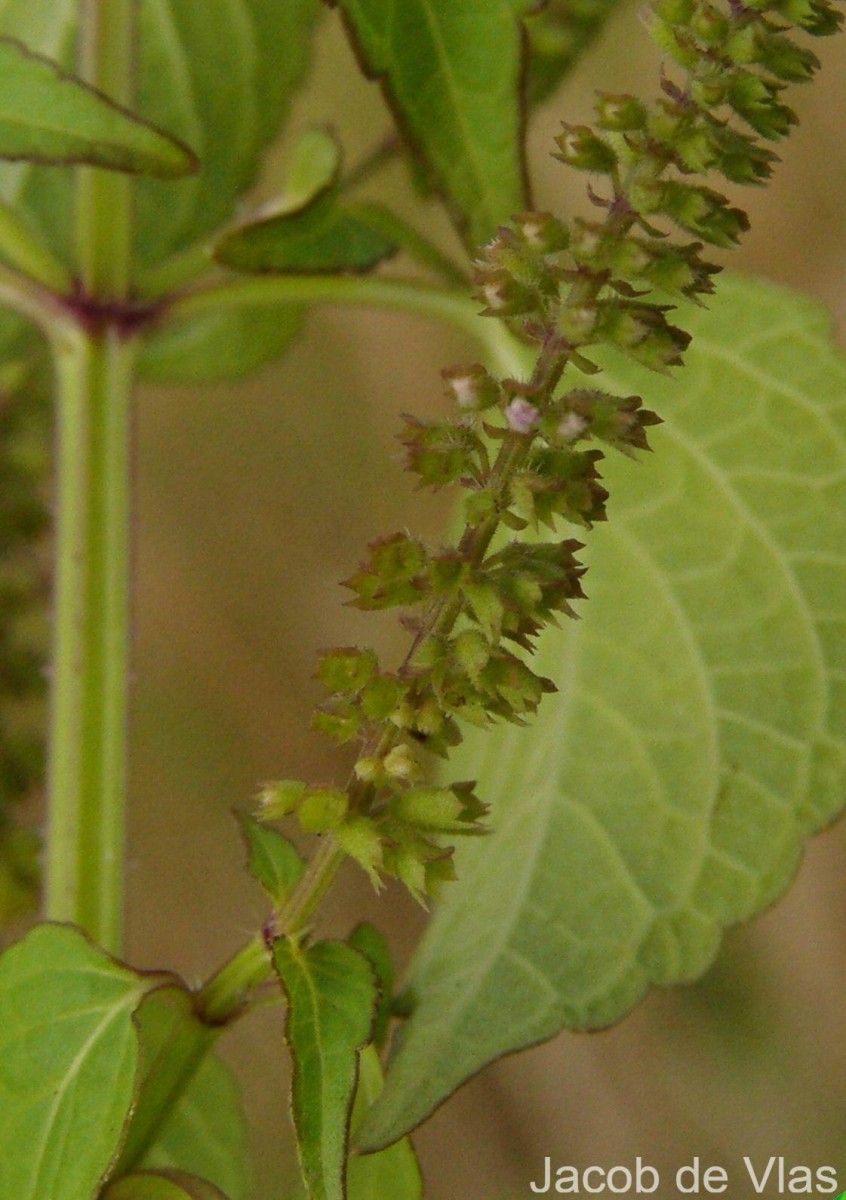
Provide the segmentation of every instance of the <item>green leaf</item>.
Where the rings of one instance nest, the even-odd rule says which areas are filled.
[[[176,183],[141,180],[137,187],[136,255],[140,266],[151,267],[202,239],[232,217],[239,196],[254,183],[264,150],[280,130],[309,63],[313,31],[320,6],[317,0],[188,0],[139,0],[140,25],[137,111],[154,124],[170,130],[196,150],[203,166],[197,174]],[[71,179],[68,173],[8,165],[0,168],[0,195],[11,201],[22,198],[55,253],[68,262],[71,242]],[[0,33],[17,38],[69,68],[73,61],[79,6],[77,0],[0,0]]]
[[[406,1137],[383,1151],[365,1155],[352,1154],[349,1159],[347,1183],[347,1200],[423,1200],[423,1182],[418,1162],[410,1139]],[[352,1124],[354,1141],[356,1126],[380,1093],[383,1086],[382,1068],[375,1048],[371,1045],[363,1050],[360,1057],[360,1073]]]
[[[244,377],[259,367],[282,356],[299,333],[302,325],[303,311],[302,306],[287,304],[248,306],[234,311],[209,312],[192,318],[169,321],[157,327],[144,342],[139,359],[139,374],[145,381],[165,383],[193,383],[237,380]]]
[[[285,193],[286,207],[293,211],[304,207],[338,180],[341,164],[341,148],[333,133],[320,129],[313,129],[305,132],[298,140],[293,149],[287,172]]]
[[[294,1061],[292,1104],[298,1139],[298,1149],[309,1200],[343,1200],[350,1114],[358,1070],[358,1052],[369,1039],[377,996],[374,974],[366,958],[340,942],[322,942],[304,948],[283,937],[274,944],[274,962],[289,1004],[285,1031]]]
[[[0,1196],[24,1200],[77,1200],[93,1196],[117,1152],[125,1120],[132,1103],[138,1048],[132,1014],[152,982],[107,956],[73,927],[44,924],[35,927],[24,939],[0,956]]]
[[[695,337],[678,383],[614,362],[605,378],[624,393],[642,392],[667,421],[654,435],[655,454],[640,465],[617,455],[603,468],[612,496],[607,527],[592,532],[584,558],[590,565],[582,620],[543,640],[537,669],[554,677],[561,691],[543,704],[534,729],[468,739],[454,770],[478,777],[480,794],[493,805],[490,840],[457,856],[459,877],[425,937],[410,974],[409,997],[415,1007],[362,1140],[367,1147],[385,1145],[415,1125],[466,1078],[503,1053],[547,1039],[563,1027],[593,1029],[618,1021],[652,985],[693,980],[714,960],[724,926],[752,917],[785,890],[797,867],[805,838],[831,820],[846,797],[846,365],[830,344],[827,318],[811,302],[765,284],[726,279],[708,311],[685,310],[682,318]]]
[[[191,996],[185,988],[174,987],[160,988],[145,998],[134,1016],[142,1051],[136,1084],[136,1098],[117,1169],[121,1174],[135,1167],[148,1151],[155,1140],[158,1128],[168,1120],[171,1113],[180,1102],[186,1082],[191,1080],[216,1038],[218,1032],[196,1020]]]
[[[232,216],[237,198],[254,183],[264,150],[280,129],[309,62],[312,34],[319,5],[313,0],[217,0],[141,0],[139,111],[183,136],[195,148],[204,165],[201,173],[181,186],[139,188],[137,249],[144,264],[160,260],[215,230]]]
[[[199,166],[187,147],[76,79],[63,73],[56,64],[14,40],[0,39],[0,157],[56,164],[86,163],[123,171],[150,174],[164,178],[184,175]]]
[[[535,7],[534,0],[400,0],[336,0],[366,71],[379,80],[412,146],[420,153],[434,184],[446,200],[469,246],[473,249],[492,235],[498,224],[528,205],[523,156],[521,99],[522,47],[520,19]]]
[[[229,1200],[248,1200],[251,1190],[247,1126],[241,1102],[240,1091],[231,1071],[209,1048],[219,1032],[203,1026],[196,1020],[189,992],[178,988],[160,989],[146,999],[137,1016],[143,1058],[138,1101],[119,1166],[120,1170],[180,1170],[196,1174],[221,1190]],[[194,1070],[175,1104],[168,1093],[183,1065]],[[156,1119],[160,1104],[168,1110],[165,1120],[157,1126]]]
[[[183,1172],[142,1172],[125,1177],[110,1186],[103,1195],[103,1200],[227,1200],[226,1195],[209,1182]]]
[[[241,271],[312,273],[317,272],[368,271],[395,251],[395,245],[363,219],[357,219],[355,206],[340,207],[331,193],[325,193],[301,210],[276,214],[235,229],[216,244],[215,258],[224,265]]]
[[[367,922],[361,922],[354,929],[348,939],[348,944],[364,956],[370,964],[375,974],[379,993],[371,1040],[377,1048],[381,1048],[385,1041],[392,1012],[395,973],[389,945],[385,937],[379,929]]]
[[[280,905],[287,900],[303,873],[305,865],[297,850],[280,832],[263,824],[248,814],[239,813],[238,817],[249,855],[248,864],[250,872],[263,888],[275,905]]]

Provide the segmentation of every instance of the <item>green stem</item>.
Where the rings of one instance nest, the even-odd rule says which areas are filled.
[[[94,335],[76,331],[57,345],[58,430],[56,501],[57,514],[52,703],[48,773],[49,831],[45,905],[47,918],[77,922],[105,947],[117,952],[121,946],[124,863],[124,810],[128,673],[130,412],[135,345],[110,329]]]
[[[212,1024],[221,1024],[241,1014],[254,990],[272,976],[272,966],[263,931],[254,937],[208,980],[196,997],[195,1006],[202,1020]],[[286,904],[271,917],[267,931],[273,938],[285,935],[297,937],[303,933],[334,879],[346,856],[329,836],[323,840]]]
[[[79,168],[76,195],[76,246],[80,283],[87,309],[77,326],[53,334],[57,384],[56,553],[52,683],[48,773],[48,838],[45,898],[46,916],[80,924],[93,938],[114,952],[120,951],[123,920],[127,690],[128,681],[130,408],[136,345],[116,325],[96,316],[129,295],[132,233],[132,178],[93,168]],[[130,106],[133,99],[133,58],[137,16],[135,0],[82,0],[78,74],[117,101]]]
[[[77,190],[77,252],[81,283],[84,293],[100,300],[113,301],[126,298],[130,289],[132,246],[132,177],[127,174],[82,166],[78,171]],[[137,25],[137,0],[83,0],[79,51],[77,67],[81,77],[119,103],[131,108],[134,102],[134,60]]]
[[[347,305],[410,313],[443,322],[467,334],[483,346],[498,369],[514,372],[525,369],[526,353],[522,346],[500,322],[480,316],[477,302],[455,292],[430,285],[377,277],[358,278],[338,275],[232,277],[220,283],[203,287],[174,298],[169,309],[169,318],[176,320],[209,313],[274,303]]]

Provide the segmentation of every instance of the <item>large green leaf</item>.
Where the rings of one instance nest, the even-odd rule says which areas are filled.
[[[125,171],[151,174],[165,178],[187,174],[198,165],[186,147],[117,105],[73,77],[63,74],[52,61],[36,54],[17,41],[0,38],[0,157],[58,164],[87,163]]]
[[[118,1169],[177,1170],[193,1173],[219,1188],[230,1200],[248,1200],[251,1184],[247,1128],[238,1085],[228,1067],[209,1048],[217,1033],[199,1024],[194,1016],[190,995],[182,989],[168,988],[157,991],[145,1000],[137,1015],[142,1051],[142,1062],[138,1106],[129,1127],[126,1146]],[[168,1086],[174,1081],[174,1065],[194,1067],[175,1104],[168,1098]],[[150,1118],[155,1116],[160,1103],[167,1108],[167,1117],[150,1138]]]
[[[604,378],[628,392],[641,391],[666,419],[648,461],[608,460],[606,474],[611,491],[608,526],[589,535],[587,591],[582,620],[545,638],[538,669],[560,683],[533,729],[471,736],[455,771],[480,775],[480,793],[493,803],[493,836],[459,855],[459,883],[450,889],[413,963],[409,986],[416,1005],[362,1139],[366,1146],[386,1144],[420,1121],[463,1080],[502,1053],[546,1039],[563,1027],[595,1029],[621,1018],[651,985],[695,979],[715,957],[723,928],[761,910],[784,890],[796,869],[805,837],[832,819],[846,797],[846,364],[830,345],[826,317],[811,302],[764,284],[725,280],[711,308],[682,314],[695,339],[677,382],[615,364]]]
[[[436,186],[446,199],[471,248],[488,239],[499,223],[526,206],[526,187],[521,134],[523,121],[521,109],[522,43],[520,20],[536,6],[533,0],[383,0],[334,0],[341,10],[365,69],[379,80],[408,137],[422,157]]]
[[[286,1032],[294,1063],[292,1102],[298,1141],[298,1149],[309,1200],[344,1200],[346,1157],[349,1123],[358,1069],[358,1053],[369,1039],[377,996],[374,973],[365,957],[341,942],[320,942],[304,948],[283,937],[274,944],[274,963],[288,1001]]]
[[[175,183],[144,181],[138,184],[137,256],[142,266],[157,263],[210,233],[232,215],[238,198],[254,181],[263,150],[279,130],[307,65],[319,0],[189,0],[140,0],[139,89],[137,109],[144,117],[188,142],[202,160],[201,172]],[[0,0],[0,34],[16,37],[68,67],[72,65],[78,8],[77,0]],[[0,193],[9,200],[21,195],[55,251],[68,260],[72,212],[69,173],[38,168],[0,168]]]
[[[158,1128],[167,1122],[208,1051],[216,1039],[216,1031],[198,1021],[195,1015],[191,995],[183,988],[174,986],[159,989],[145,998],[135,1015],[141,1051],[141,1056],[136,1086],[136,1096],[118,1167],[118,1173],[123,1173],[141,1162],[155,1140]]]
[[[349,1159],[347,1183],[347,1200],[423,1200],[423,1181],[415,1153],[409,1138],[404,1138],[387,1148],[372,1154],[352,1154]],[[352,1125],[353,1131],[357,1121],[375,1101],[383,1087],[382,1069],[376,1049],[371,1044],[362,1051],[360,1059],[360,1074]]]
[[[23,1200],[89,1200],[116,1154],[133,1094],[138,1048],[132,1014],[151,982],[112,959],[71,926],[39,925],[0,958],[0,1196]]]

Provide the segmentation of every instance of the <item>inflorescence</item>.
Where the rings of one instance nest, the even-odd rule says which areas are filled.
[[[271,821],[295,812],[304,831],[331,835],[378,883],[382,875],[396,876],[420,899],[453,875],[451,839],[481,832],[485,808],[468,780],[437,787],[427,782],[425,754],[445,757],[460,740],[463,721],[484,727],[501,720],[524,723],[554,684],[531,670],[528,660],[539,632],[560,616],[575,617],[573,602],[583,597],[579,544],[560,525],[588,528],[606,518],[606,494],[598,470],[602,443],[631,456],[648,449],[647,429],[659,421],[638,396],[618,396],[593,386],[592,347],[610,347],[654,371],[667,372],[681,364],[690,336],[669,320],[672,298],[697,301],[713,292],[717,267],[701,257],[704,246],[733,246],[749,226],[746,214],[699,177],[721,176],[732,184],[763,184],[778,158],[764,143],[784,138],[797,118],[781,97],[786,85],[810,79],[819,61],[790,39],[791,26],[817,37],[835,32],[842,16],[828,0],[768,0],[719,6],[704,0],[656,0],[650,27],[670,66],[661,79],[661,97],[648,105],[629,95],[599,94],[595,127],[564,124],[555,156],[594,177],[588,192],[598,219],[564,221],[548,213],[526,212],[501,228],[475,264],[475,289],[485,311],[540,348],[530,380],[496,379],[478,363],[444,371],[445,388],[459,410],[455,419],[424,422],[407,416],[401,438],[406,468],[430,489],[455,484],[464,489],[464,532],[455,545],[433,551],[405,532],[375,541],[347,584],[359,609],[401,608],[412,646],[399,668],[386,671],[370,649],[340,648],[323,654],[317,673],[331,696],[315,712],[314,725],[338,743],[354,742],[361,748],[347,787],[313,787],[289,780],[266,787],[260,816]],[[578,373],[573,387],[561,385],[566,368]]]

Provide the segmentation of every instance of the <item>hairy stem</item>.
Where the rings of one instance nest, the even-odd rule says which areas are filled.
[[[129,174],[82,166],[78,171],[76,202],[77,257],[82,289],[86,295],[109,301],[126,299],[130,286],[132,240],[132,178]],[[131,108],[134,101],[134,60],[137,25],[137,0],[83,0],[81,30],[77,68],[81,77],[119,103]]]
[[[97,316],[129,295],[132,233],[132,183],[129,176],[84,166],[77,171],[76,243],[79,286],[86,303],[78,325],[53,338],[57,382],[56,555],[51,711],[48,763],[48,839],[45,908],[48,918],[76,922],[111,952],[121,950],[123,917],[129,616],[130,407],[134,375],[135,345],[118,327]],[[83,78],[122,104],[131,105],[134,91],[133,62],[137,12],[135,0],[85,0],[82,7],[78,71]]]
[[[124,820],[127,692],[128,680],[130,407],[135,346],[108,329],[98,334],[73,333],[57,346],[58,429],[56,500],[57,513],[52,702],[48,772],[49,830],[45,905],[47,918],[77,922],[105,947],[117,952],[121,945],[124,865]]]
[[[522,370],[526,351],[502,324],[480,316],[478,303],[454,291],[429,285],[376,277],[359,278],[336,275],[281,275],[250,278],[232,278],[196,289],[172,300],[168,311],[170,319],[176,320],[213,312],[274,303],[347,305],[409,313],[440,321],[470,335],[487,352],[498,369],[509,371]]]
[[[243,1010],[251,991],[271,975],[271,964],[264,937],[256,936],[208,981],[198,994],[197,1007],[204,1020],[217,1023],[233,1018]],[[268,937],[302,935],[330,887],[345,857],[329,834],[321,843],[288,901],[280,910],[272,915],[265,928]],[[566,364],[566,354],[551,340],[541,351],[531,381],[548,398],[554,389]],[[414,651],[427,637],[446,634],[458,620],[462,608],[454,602],[443,601],[433,605],[405,660],[406,666]],[[493,468],[493,477],[498,487],[507,488],[508,481],[530,452],[531,439],[517,436],[504,442]],[[482,526],[467,530],[460,543],[462,550],[480,561],[501,524],[498,518],[493,518]],[[402,731],[393,728],[379,735],[378,742],[362,752],[385,754],[402,741]],[[353,776],[348,783],[351,807],[366,808],[370,786]]]

